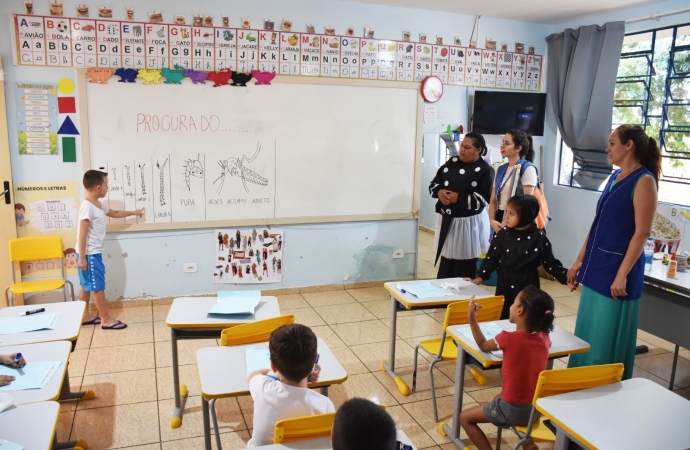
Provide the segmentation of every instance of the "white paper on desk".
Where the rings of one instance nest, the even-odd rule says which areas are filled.
[[[494,323],[481,324],[480,322],[479,326],[487,341],[493,339],[500,333],[504,330]],[[461,334],[467,337],[474,342],[474,337],[471,328],[467,327],[468,328],[457,329]],[[502,351],[492,351],[491,354],[502,357]]]
[[[434,298],[437,297],[450,296],[454,293],[435,285],[428,281],[414,281],[412,282],[406,282],[396,283],[396,288],[400,290],[404,290],[420,299]]]
[[[15,380],[8,385],[0,387],[0,391],[13,391],[31,389],[42,389],[47,385],[62,363],[62,361],[42,361],[38,362],[30,362],[20,369],[4,365],[0,365],[0,375],[7,375],[14,376]]]
[[[26,448],[18,444],[8,441],[0,439],[0,450],[23,450]]]
[[[52,313],[40,313],[27,316],[11,317],[6,317],[0,318],[0,334],[13,334],[48,329],[54,329],[60,317],[60,312],[54,312]]]
[[[11,395],[4,393],[0,393],[0,413],[2,412],[14,404],[14,399]]]
[[[261,296],[261,291],[218,291],[218,299],[216,303],[209,311],[210,314],[254,314],[256,306],[259,304]]]
[[[438,285],[442,288],[447,290],[452,289],[459,291],[464,288],[467,287],[474,285],[475,284],[470,281],[463,280],[459,280],[454,283],[445,282]]]
[[[267,347],[261,348],[254,348],[248,347],[245,348],[246,364],[247,376],[254,372],[258,370],[265,369],[270,369],[270,352]]]

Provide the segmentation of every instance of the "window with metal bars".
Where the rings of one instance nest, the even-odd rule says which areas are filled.
[[[625,35],[621,56],[614,99],[612,124],[614,129],[621,124],[640,124],[650,136],[658,140],[663,156],[662,168],[663,172],[659,189],[659,201],[690,206],[690,23]],[[561,140],[559,185],[594,190],[602,190],[608,176],[614,169],[608,161],[605,149],[573,152]]]

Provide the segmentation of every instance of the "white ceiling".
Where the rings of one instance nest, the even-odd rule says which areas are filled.
[[[602,13],[617,9],[639,6],[656,3],[663,0],[519,0],[388,0],[343,0],[348,2],[364,3],[438,11],[474,15],[478,15],[522,21],[553,24],[563,22],[581,16]]]

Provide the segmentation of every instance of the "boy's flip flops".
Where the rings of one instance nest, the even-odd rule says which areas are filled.
[[[94,325],[98,325],[101,324],[101,321],[99,317],[95,317],[95,318],[91,320],[86,322],[82,322],[82,326]]]
[[[121,330],[127,328],[127,324],[125,324],[122,322],[118,320],[116,323],[111,326],[103,326],[102,329],[105,330]]]

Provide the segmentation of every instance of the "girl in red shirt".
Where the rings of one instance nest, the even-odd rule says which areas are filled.
[[[476,311],[482,307],[471,299],[468,314],[469,321],[475,341],[480,349],[485,352],[502,350],[503,354],[502,375],[502,391],[490,403],[467,409],[460,414],[460,422],[473,444],[480,450],[491,450],[492,448],[486,436],[478,426],[479,423],[491,423],[499,427],[526,426],[529,420],[537,380],[540,372],[546,369],[551,342],[548,335],[553,329],[554,312],[554,301],[547,293],[533,286],[528,286],[521,291],[510,308],[509,322],[516,324],[516,331],[512,332],[503,331],[490,340],[486,340],[476,319]],[[533,443],[523,444],[523,450],[535,450],[539,448]]]

